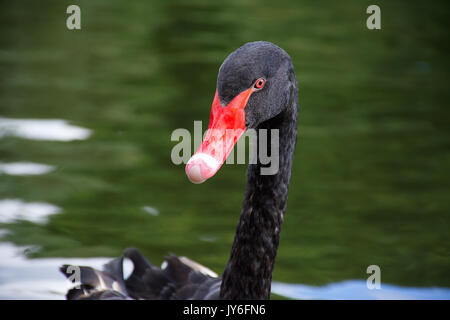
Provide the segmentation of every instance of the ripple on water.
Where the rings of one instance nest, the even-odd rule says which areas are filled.
[[[153,216],[158,216],[159,214],[159,210],[153,207],[149,206],[143,206],[142,209],[143,210],[147,213]]]
[[[27,203],[19,199],[4,199],[0,201],[0,223],[8,223],[13,222],[17,220],[25,220],[40,224],[45,224],[48,220],[48,216],[62,212],[60,208],[54,205],[48,203],[40,202],[31,202]]]
[[[111,258],[59,258],[27,259],[23,253],[29,248],[16,246],[10,243],[0,243],[0,299],[64,299],[66,291],[73,286],[59,271],[59,267],[64,264],[81,265],[88,265],[100,269]]]
[[[42,164],[30,162],[22,162],[4,163],[0,162],[0,174],[17,175],[39,175],[48,173],[55,169],[53,166]]]
[[[69,124],[66,120],[56,119],[13,119],[0,117],[0,138],[7,136],[13,136],[27,139],[38,140],[63,141],[82,140],[86,139],[90,136],[91,132],[90,130]]]
[[[312,286],[300,284],[292,284],[277,282],[272,282],[272,292],[292,299],[310,299],[333,300],[408,300],[450,299],[450,288],[430,287],[404,287],[381,283],[381,289],[368,289],[365,280],[348,280],[321,286]]]

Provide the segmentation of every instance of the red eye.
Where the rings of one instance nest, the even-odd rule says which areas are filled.
[[[260,89],[264,87],[265,83],[265,79],[263,78],[259,78],[255,83],[254,88],[256,89]]]

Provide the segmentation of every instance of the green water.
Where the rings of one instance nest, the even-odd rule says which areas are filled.
[[[450,196],[449,68],[448,1],[378,1],[382,11],[382,30],[371,31],[366,28],[366,9],[373,1],[195,1],[76,1],[82,10],[82,30],[68,31],[65,24],[67,6],[75,1],[0,1],[0,116],[9,118],[69,120],[73,124],[93,131],[89,139],[69,142],[41,141],[11,137],[0,138],[0,162],[30,161],[56,166],[49,174],[30,176],[0,175],[0,199],[21,199],[26,202],[46,202],[62,208],[62,213],[50,217],[48,224],[41,225],[27,221],[0,224],[0,228],[10,230],[2,239],[20,245],[37,245],[41,250],[31,252],[29,257],[80,257],[117,256],[128,246],[137,246],[156,264],[170,252],[187,256],[221,273],[227,261],[240,211],[245,183],[245,165],[227,165],[211,180],[201,185],[193,185],[187,180],[183,166],[172,165],[170,135],[175,128],[193,129],[193,120],[208,121],[219,66],[227,55],[245,42],[257,40],[271,41],[284,48],[292,57],[300,89],[299,134],[288,204],[273,278],[278,281],[319,285],[350,279],[367,279],[366,267],[375,264],[381,266],[382,282],[407,286],[450,286]],[[156,208],[160,214],[154,216],[143,210],[144,205]]]

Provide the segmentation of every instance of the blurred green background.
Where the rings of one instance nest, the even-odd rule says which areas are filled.
[[[172,165],[170,135],[175,128],[186,128],[192,132],[194,120],[208,121],[219,66],[227,55],[246,42],[258,40],[271,41],[285,49],[292,57],[300,90],[299,134],[288,204],[273,278],[278,281],[319,285],[349,279],[367,279],[366,267],[374,263],[382,268],[382,282],[410,286],[450,286],[449,213],[450,209],[449,60],[449,1],[376,1],[381,8],[382,30],[366,29],[366,9],[373,1],[184,1],[122,1],[104,0],[76,1],[0,1],[0,117],[27,119],[64,119],[75,125],[93,130],[89,139],[69,142],[38,141],[10,136],[0,137],[0,162],[30,161],[56,166],[49,174],[30,176],[0,175],[0,199],[21,199],[27,202],[47,202],[62,208],[61,214],[51,216],[48,224],[41,225],[27,221],[0,224],[0,228],[11,231],[1,239],[20,245],[35,245],[41,249],[30,253],[30,257],[77,257],[118,256],[127,246],[137,246],[153,262],[159,264],[169,252],[188,256],[221,274],[228,258],[240,211],[245,183],[246,165],[225,165],[214,178],[202,185],[193,185],[187,180],[183,166]],[[69,31],[66,27],[66,7],[77,3],[81,8],[81,30]],[[156,208],[151,215],[143,207]]]

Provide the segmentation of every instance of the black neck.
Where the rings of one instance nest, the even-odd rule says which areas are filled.
[[[269,299],[270,295],[272,276],[279,240],[283,217],[286,207],[291,170],[297,134],[297,89],[295,85],[288,107],[277,116],[261,124],[257,129],[279,129],[279,171],[273,175],[261,175],[260,171],[263,166],[258,159],[258,163],[249,165],[247,172],[247,182],[243,206],[229,260],[223,275],[220,294],[221,299],[231,299],[235,300],[248,299]],[[270,146],[270,138],[267,142]]]

